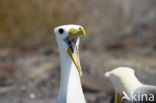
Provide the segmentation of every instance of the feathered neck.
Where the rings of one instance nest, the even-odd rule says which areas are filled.
[[[133,94],[133,90],[134,91],[139,87],[143,85],[136,77],[137,76],[133,75],[128,78],[122,78],[122,80],[120,80],[122,91],[124,91],[127,95],[127,96],[131,98]],[[130,78],[130,79],[129,80],[129,78]]]
[[[59,49],[60,51],[61,68],[61,74],[60,87],[59,94],[57,99],[57,103],[85,103],[85,101],[82,89],[80,78],[79,74],[72,60],[67,53],[67,52],[62,51],[64,50]],[[74,53],[73,56],[76,57],[76,53]]]

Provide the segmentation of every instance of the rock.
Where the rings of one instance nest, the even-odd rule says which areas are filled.
[[[99,93],[94,103],[114,103],[114,99],[113,101],[114,98],[114,95],[112,95],[114,94],[110,95],[106,93]]]
[[[86,101],[89,103],[95,103],[95,101],[97,97],[97,93],[85,93]]]
[[[45,48],[41,49],[41,53],[48,56],[49,55],[53,53],[54,52],[52,48],[50,47],[43,47]]]
[[[106,49],[111,50],[115,50],[126,49],[131,48],[137,45],[136,42],[137,41],[133,41],[135,40],[129,38],[129,39],[120,40],[114,43],[115,44],[110,44],[106,46]]]
[[[10,61],[6,62],[0,62],[0,82],[2,82],[8,79],[12,79],[15,71],[17,69],[17,65],[15,61]]]
[[[106,93],[102,92],[96,93],[92,93],[89,92],[85,93],[85,95],[87,103],[113,103],[112,100],[113,102],[114,95],[112,94],[110,95]]]
[[[50,62],[46,62],[48,63],[43,63],[38,66],[33,67],[32,69],[33,71],[32,70],[29,76],[29,78],[33,79],[37,78],[35,79],[40,79],[46,77],[48,74],[50,70],[54,68],[55,64]]]
[[[84,89],[84,90],[88,91],[97,92],[102,92],[103,91],[107,93],[112,93],[113,92],[111,88],[113,87],[108,83],[107,82],[109,81],[99,78],[97,78],[93,76],[86,74],[85,73],[82,79],[82,85]]]
[[[36,99],[24,100],[27,101],[27,103],[56,103],[56,99],[52,98],[54,99]],[[24,103],[25,103],[25,102],[24,101]]]
[[[5,93],[10,92],[10,91],[15,89],[15,86],[9,86],[5,87],[0,87],[0,95]]]

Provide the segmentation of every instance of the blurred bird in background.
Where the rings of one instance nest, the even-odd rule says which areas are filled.
[[[135,75],[135,71],[133,69],[126,67],[121,67],[117,68],[109,72],[106,72],[105,75],[108,79],[109,78],[113,85],[115,89],[115,103],[156,103],[156,87],[154,86],[149,85],[145,85],[140,82]]]

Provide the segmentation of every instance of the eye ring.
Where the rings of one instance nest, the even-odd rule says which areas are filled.
[[[65,31],[61,28],[57,31],[61,34],[65,33],[63,32]]]

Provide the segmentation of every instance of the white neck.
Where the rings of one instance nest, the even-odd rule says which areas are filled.
[[[139,87],[143,85],[136,77],[135,75],[131,76],[130,79],[128,78],[129,79],[123,78],[122,82],[122,86],[123,90],[121,91],[124,91],[127,95],[127,96],[131,98],[133,93],[133,91],[134,91]]]
[[[67,52],[64,51],[60,49],[59,48],[60,52],[61,66],[61,76],[60,87],[59,94],[57,99],[57,103],[85,103],[85,101],[82,89],[79,73],[78,73],[77,69],[74,64],[72,60],[67,53]]]

